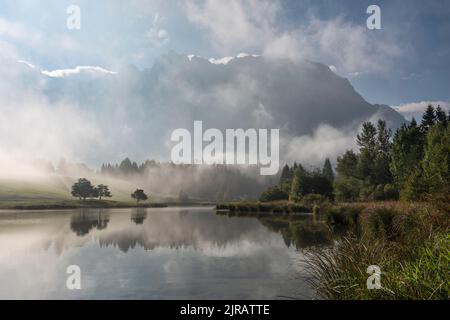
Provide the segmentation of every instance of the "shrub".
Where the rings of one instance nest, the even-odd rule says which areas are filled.
[[[375,210],[367,215],[367,219],[364,219],[366,222],[364,229],[367,230],[372,238],[385,238],[390,240],[394,238],[398,235],[395,229],[394,225],[394,221],[395,217],[399,213],[394,210],[387,208],[381,208]]]
[[[387,200],[398,200],[399,198],[399,192],[394,186],[390,184],[386,184],[384,187],[384,199]]]
[[[351,226],[356,226],[358,222],[360,214],[362,209],[358,207],[350,207],[343,206],[339,207],[331,207],[326,211],[328,223],[332,225]]]
[[[278,186],[273,186],[275,187],[271,187],[262,193],[260,197],[260,201],[265,202],[281,200],[287,200],[289,199],[289,195]]]
[[[307,265],[312,275],[311,282],[321,297],[332,299],[450,299],[450,285],[447,278],[450,273],[450,217],[448,212],[441,211],[428,205],[418,204],[411,205],[399,204],[395,206],[367,208],[360,219],[363,236],[359,237],[348,235],[337,241],[333,247],[323,248],[312,250],[307,253]],[[381,270],[381,290],[367,290],[366,283],[368,276],[366,270],[369,265],[378,265]],[[343,208],[331,212],[334,219],[340,217],[345,221]]]
[[[318,194],[307,194],[309,195],[305,195],[301,200],[301,201],[304,205],[311,206],[321,204],[329,201],[329,200],[326,196]]]

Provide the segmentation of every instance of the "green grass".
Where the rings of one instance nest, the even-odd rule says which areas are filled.
[[[132,186],[117,183],[111,186],[111,190],[113,197],[100,200],[96,199],[90,199],[85,201],[81,201],[72,197],[70,193],[70,186],[77,179],[70,177],[55,176],[41,181],[32,181],[5,179],[0,180],[0,209],[18,209],[25,210],[48,209],[96,208],[115,208],[136,207],[136,203],[130,197]],[[162,202],[153,195],[150,195],[150,201],[145,203],[140,204],[140,206],[153,207],[158,207],[165,206]],[[93,183],[100,183],[105,181],[99,181],[93,180]],[[113,183],[116,181],[109,181]]]
[[[357,220],[359,235],[349,234],[338,240],[334,246],[326,248],[310,250],[308,254],[307,266],[313,277],[311,282],[321,297],[329,299],[450,299],[450,216],[448,212],[430,204],[380,203],[375,204],[369,203],[359,212]],[[368,290],[366,284],[369,275],[366,271],[369,265],[377,265],[382,269],[381,282],[382,288],[378,290]],[[345,209],[338,214],[345,215]],[[356,207],[348,204],[347,208]]]

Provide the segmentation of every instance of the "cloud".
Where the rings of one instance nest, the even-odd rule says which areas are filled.
[[[191,1],[184,1],[185,12],[188,20],[198,25],[209,33],[211,42],[215,47],[227,52],[241,48],[244,44],[248,47],[260,45],[261,40],[272,37],[272,32],[275,15],[280,10],[279,5],[276,1],[256,0],[243,1],[235,0],[224,1],[208,0],[195,2]]]
[[[396,111],[403,115],[406,119],[410,120],[414,117],[417,120],[421,119],[424,112],[428,105],[432,105],[435,107],[439,106],[448,113],[450,110],[450,102],[442,101],[423,101],[419,102],[409,103],[393,107]]]
[[[285,32],[267,42],[263,51],[266,56],[277,58],[288,58],[295,61],[303,59],[309,59],[315,61],[325,62],[330,65],[335,69],[339,68],[345,76],[356,75],[363,73],[382,73],[387,71],[391,65],[392,59],[400,56],[402,51],[397,43],[391,39],[374,40],[365,26],[352,24],[340,17],[329,20],[322,20],[315,17],[311,16],[308,21],[303,27],[287,32]]]
[[[35,65],[31,63],[24,60],[18,60],[17,62],[21,64],[23,64],[27,66],[32,69],[35,69],[36,67]]]
[[[53,101],[45,95],[45,91],[48,79],[28,68],[23,68],[17,63],[12,63],[8,60],[0,58],[0,76],[3,80],[0,89],[1,110],[0,115],[0,164],[0,177],[12,178],[22,174],[29,175],[33,172],[33,162],[39,159],[56,162],[60,157],[65,157],[74,161],[84,161],[97,152],[101,152],[102,148],[100,142],[102,138],[100,127],[95,117],[86,110],[82,110],[75,102],[64,99]],[[20,64],[25,64],[31,68],[32,64],[23,60]],[[32,87],[28,83],[33,83]]]
[[[0,17],[0,37],[6,38],[13,41],[27,42],[33,45],[39,43],[43,38],[42,34],[27,27],[23,24],[18,22],[14,22]]]
[[[18,52],[27,52],[27,56],[32,53],[48,57],[50,55],[56,56],[63,52],[67,54],[68,51],[79,52],[82,48],[74,38],[69,36],[66,34],[51,34],[51,35],[30,27],[22,22],[13,21],[0,17],[0,45],[2,40],[10,45],[14,50],[14,54],[9,55],[18,57]],[[16,50],[20,48],[23,50]]]
[[[333,160],[348,149],[352,149],[356,148],[356,144],[355,139],[357,131],[355,128],[349,129],[348,130],[335,128],[326,124],[322,124],[317,127],[312,134],[289,138],[282,141],[282,148],[286,149],[286,154],[285,158],[288,163],[299,162],[306,165],[318,166],[327,158]]]
[[[157,13],[154,16],[153,23],[152,21],[152,26],[148,32],[147,31],[146,37],[154,47],[160,47],[167,43],[169,40],[169,32],[165,29],[161,27],[164,21],[163,17]]]
[[[111,71],[98,66],[78,66],[72,69],[61,69],[49,71],[47,70],[42,70],[41,73],[49,77],[56,78],[60,78],[75,75],[83,73],[81,72],[98,73],[109,74],[113,75],[117,74],[117,72]]]
[[[191,61],[195,58],[202,59],[209,61],[212,64],[221,65],[219,64],[225,65],[232,61],[236,59],[240,59],[250,57],[256,58],[254,57],[258,57],[261,55],[244,53],[240,53],[236,56],[228,56],[220,58],[207,58],[200,56],[199,56],[192,54],[187,55],[187,56],[190,62]]]
[[[302,25],[289,29],[280,27],[281,11],[281,1],[225,1],[205,0],[197,2],[184,1],[187,18],[193,23],[206,30],[209,35],[209,41],[225,54],[239,50],[251,49],[258,50],[268,57],[278,58],[286,58],[296,61],[307,59],[326,63],[335,66],[345,75],[367,73],[380,73],[388,71],[393,58],[401,56],[402,51],[399,42],[390,35],[375,36],[364,24],[354,24],[339,16],[328,20],[322,20],[311,14],[305,20]]]

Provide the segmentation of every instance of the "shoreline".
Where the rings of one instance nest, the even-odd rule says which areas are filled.
[[[78,209],[120,209],[147,208],[187,207],[204,207],[208,206],[215,207],[216,203],[208,202],[171,202],[141,203],[138,205],[135,203],[126,201],[104,200],[74,200],[70,199],[66,200],[0,200],[0,210],[19,210],[23,211],[32,210],[55,210]]]

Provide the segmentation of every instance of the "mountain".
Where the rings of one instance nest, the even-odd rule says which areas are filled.
[[[397,128],[405,119],[389,106],[371,104],[358,94],[347,79],[340,77],[323,64],[307,61],[294,63],[290,60],[275,60],[259,56],[242,54],[237,57],[216,60],[170,52],[156,60],[151,69],[139,70],[132,65],[112,73],[90,67],[54,78],[46,77],[45,94],[52,103],[70,101],[93,118],[105,139],[97,151],[103,155],[97,161],[118,161],[126,155],[138,160],[154,157],[168,160],[170,153],[170,133],[177,128],[192,128],[194,120],[202,120],[204,128],[280,128],[280,138],[288,139],[311,134],[321,125],[328,125],[339,130],[357,128],[363,121],[381,118],[386,120],[391,128]]]

